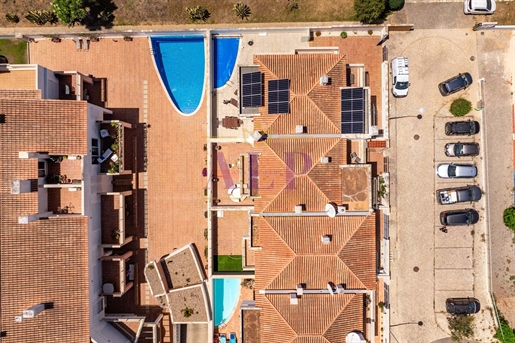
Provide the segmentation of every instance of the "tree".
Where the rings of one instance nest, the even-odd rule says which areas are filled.
[[[504,222],[507,227],[514,231],[515,231],[515,207],[510,207],[506,209],[505,208],[503,215]]]
[[[355,0],[354,7],[356,14],[358,20],[364,23],[370,23],[380,18],[385,10],[385,0]]]
[[[210,12],[206,9],[200,6],[195,6],[197,7],[186,8],[186,10],[190,19],[195,22],[196,21],[200,20],[204,21],[208,19],[210,16]]]
[[[70,27],[73,27],[75,23],[82,21],[86,16],[87,14],[83,0],[54,0],[51,4],[52,8],[54,12],[62,23],[66,24]]]
[[[465,338],[469,338],[473,337],[474,333],[474,323],[473,325],[474,318],[473,316],[465,315],[454,315],[447,318],[449,330],[451,331],[451,340],[458,342]]]
[[[245,19],[249,19],[247,18],[251,15],[251,11],[249,6],[241,2],[234,4],[233,9],[237,17],[241,18],[242,20]]]

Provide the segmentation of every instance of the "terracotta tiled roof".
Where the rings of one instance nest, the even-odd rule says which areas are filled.
[[[3,99],[41,99],[41,90],[13,90],[1,89],[0,92],[0,98]]]
[[[375,289],[376,275],[375,214],[367,216],[339,216],[335,218],[310,216],[311,217],[261,217],[260,222],[260,236],[263,250],[256,251],[256,288],[272,290],[294,290],[297,284],[304,284],[307,289],[325,289],[328,282],[345,285],[347,289]],[[257,305],[264,309],[270,309],[261,313],[262,337],[267,337],[273,341],[289,342],[293,340],[283,340],[280,335],[273,333],[294,331],[296,337],[303,337],[316,340],[324,337],[330,342],[338,342],[332,338],[338,331],[341,336],[355,329],[363,331],[363,301],[361,295],[304,294],[298,301],[298,305],[290,305],[289,294],[266,294],[266,297],[256,297]],[[325,246],[320,240],[323,235],[331,235],[331,242]],[[272,309],[276,310],[285,321],[278,321]],[[270,326],[278,331],[264,332],[266,326]],[[361,297],[361,302],[352,299]],[[343,315],[343,320],[338,320]]]
[[[89,292],[88,259],[88,217],[63,217],[36,221],[27,225],[18,224],[18,216],[38,213],[38,192],[13,195],[10,191],[10,180],[37,179],[37,159],[20,159],[17,153],[21,151],[33,152],[46,151],[55,154],[87,154],[86,125],[87,103],[29,99],[35,92],[28,91],[24,100],[20,93],[18,99],[5,99],[7,91],[1,91],[0,112],[5,114],[5,123],[0,123],[0,174],[2,178],[0,185],[0,313],[2,331],[7,331],[7,337],[0,339],[1,343],[16,342],[89,342]],[[31,306],[48,302],[53,302],[53,308],[44,311],[33,318],[24,319],[21,323],[15,323],[13,319]]]
[[[0,131],[4,142],[10,142],[11,146],[6,149],[17,152],[22,151],[33,152],[44,151],[56,155],[66,155],[70,154],[87,155],[87,103],[81,101],[45,100],[0,99],[0,113],[5,114],[5,123],[1,125]]]
[[[290,114],[272,115],[268,113],[268,107],[264,106],[259,109],[261,116],[255,118],[255,125],[260,131],[270,127],[270,133],[294,133],[295,125],[303,125],[307,127],[307,133],[341,133],[340,102],[340,87],[346,87],[346,62],[345,55],[315,54],[297,54],[293,55],[260,55],[254,57],[254,64],[259,66],[259,70],[264,74],[264,102],[268,104],[268,81],[275,79],[290,79]],[[329,85],[320,86],[320,78],[326,74],[330,80]]]

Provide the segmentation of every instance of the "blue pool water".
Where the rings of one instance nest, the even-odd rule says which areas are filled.
[[[205,64],[204,37],[199,35],[193,35],[191,36],[181,36],[151,37],[151,42],[154,53],[155,62],[161,78],[171,99],[177,108],[184,114],[192,114],[198,107],[201,100],[204,86]]]
[[[240,38],[215,38],[213,46],[214,52],[214,87],[219,88],[223,86],[229,79],[234,69],[236,60],[238,53]]]
[[[230,318],[239,299],[240,287],[240,279],[236,278],[224,278],[222,279],[213,279],[214,312],[214,325],[218,326],[226,322]]]

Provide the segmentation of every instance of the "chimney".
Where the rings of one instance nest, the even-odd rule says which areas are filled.
[[[298,299],[296,294],[294,293],[290,293],[290,305],[298,305]]]
[[[11,181],[11,194],[18,194],[27,193],[31,192],[31,180],[13,180],[15,181]]]
[[[324,245],[328,245],[331,241],[331,237],[327,235],[323,235],[325,236],[322,236],[322,242]]]
[[[295,214],[301,214],[303,211],[304,205],[302,204],[297,204],[299,205],[295,205],[294,210]]]
[[[330,162],[331,161],[330,157],[321,157],[320,162],[324,164],[326,164]]]

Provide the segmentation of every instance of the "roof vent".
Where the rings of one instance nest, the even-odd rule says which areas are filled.
[[[338,284],[337,286],[336,284],[336,293],[339,294],[343,294],[345,289],[345,288],[342,284]]]
[[[329,80],[328,75],[323,75],[322,77],[321,75],[320,81],[320,85],[327,85],[329,84]]]
[[[326,212],[329,217],[334,218],[336,215],[338,210],[336,205],[333,203],[328,203],[327,205],[326,203],[325,210]]]
[[[302,284],[297,284],[296,291],[297,296],[299,297],[303,295],[303,289]]]
[[[290,305],[298,305],[298,299],[296,294],[294,293],[290,293]]]
[[[306,127],[302,125],[296,125],[296,133],[299,134],[305,133],[306,131],[305,129]]]
[[[323,244],[327,245],[328,244],[331,242],[331,237],[327,235],[322,236],[322,240],[321,238]]]
[[[294,211],[296,214],[300,214],[302,213],[304,209],[304,205],[302,204],[297,204],[299,205],[295,205],[294,210]]]
[[[45,310],[45,305],[43,304],[40,304],[32,306],[26,310],[24,310],[22,314],[23,318],[33,318],[38,314],[44,310]]]

